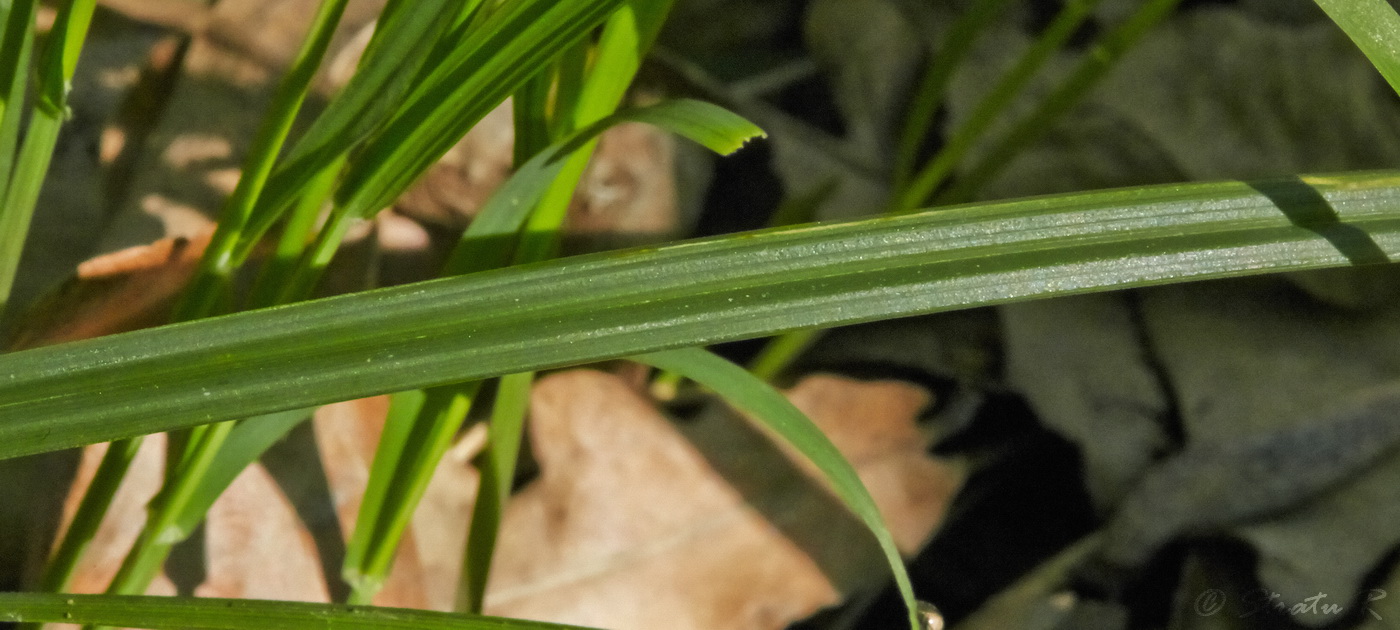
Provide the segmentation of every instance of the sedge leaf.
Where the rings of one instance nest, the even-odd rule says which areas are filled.
[[[330,630],[378,630],[387,628],[407,630],[565,630],[579,627],[533,621],[407,609],[293,602],[206,598],[18,593],[0,593],[0,620],[16,622],[53,622],[169,630],[303,630],[309,626]]]
[[[0,355],[0,456],[10,457],[378,394],[789,331],[1092,291],[1280,271],[1387,262],[1400,253],[1400,172],[1379,172],[1259,182],[1181,184],[976,204],[897,217],[779,229],[537,263]]]
[[[528,160],[491,197],[470,224],[446,266],[443,275],[457,275],[501,267],[509,264],[509,241],[524,225],[531,211],[554,182],[570,157],[608,129],[622,122],[639,122],[648,123],[690,139],[722,155],[732,153],[750,139],[765,136],[763,130],[747,120],[717,105],[688,99],[678,99],[649,106],[621,111],[571,134]]]
[[[1378,70],[1396,92],[1400,94],[1400,50],[1396,47],[1400,39],[1400,14],[1385,0],[1315,0],[1316,4],[1341,28]]]
[[[919,628],[917,601],[901,556],[876,504],[852,466],[819,428],[785,397],[766,382],[727,360],[700,347],[645,354],[633,357],[636,361],[676,373],[707,387],[781,437],[805,456],[821,471],[845,506],[863,522],[875,537],[890,567],[899,591],[909,613],[911,628]]]
[[[299,409],[250,418],[240,421],[231,431],[201,480],[190,502],[186,504],[177,518],[175,526],[181,539],[187,537],[204,518],[210,508],[217,499],[233,482],[239,474],[298,425],[311,417],[311,410]]]

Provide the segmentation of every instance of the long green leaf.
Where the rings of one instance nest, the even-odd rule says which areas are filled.
[[[188,537],[203,519],[214,502],[245,469],[298,425],[311,417],[311,410],[301,409],[265,415],[240,421],[232,430],[202,478],[192,500],[183,507],[175,523],[181,538]]]
[[[565,630],[579,627],[523,620],[404,609],[290,602],[205,598],[14,593],[0,593],[0,620],[18,622],[54,622],[171,630],[304,630],[310,626],[330,630],[378,630],[386,628],[409,630]]]
[[[1400,253],[1400,173],[1386,171],[1252,183],[1234,182],[1170,185],[972,205],[899,217],[779,229],[521,266],[8,354],[0,357],[0,456],[10,457],[377,394],[812,327],[838,325],[1035,298],[1182,281],[1387,261]]]
[[[838,497],[872,532],[883,552],[908,611],[911,627],[916,630],[920,627],[917,602],[901,556],[876,504],[861,481],[856,471],[819,428],[778,391],[743,368],[703,349],[690,348],[639,355],[634,360],[680,374],[715,391],[730,404],[743,411],[781,437],[800,452],[823,472]]]
[[[510,263],[510,240],[525,224],[531,210],[553,183],[571,155],[594,140],[604,131],[622,122],[644,122],[691,139],[720,154],[732,153],[752,138],[765,136],[764,132],[747,120],[716,105],[687,99],[678,99],[649,106],[621,111],[573,133],[528,160],[492,196],[471,223],[445,267],[444,275],[456,275],[501,267]]]
[[[67,115],[67,98],[78,59],[96,4],[96,0],[71,0],[60,7],[37,65],[36,82],[37,93],[29,110],[28,130],[22,143],[0,206],[0,314],[5,308],[12,290],[22,248],[56,145],[59,131]],[[34,0],[26,0],[13,8],[8,20],[7,31],[21,30],[15,25],[34,16]],[[23,58],[26,43],[11,41],[20,48],[8,47],[1,62],[18,62],[12,55]],[[25,37],[29,36],[29,24],[24,24]]]
[[[360,217],[385,207],[453,146],[467,131],[534,74],[531,69],[541,67],[604,20],[624,0],[521,0],[490,12],[484,20],[468,20],[464,34],[450,29],[428,56],[425,73],[405,74],[419,80],[406,93],[385,99],[382,93],[375,97],[396,105],[391,116],[373,125],[378,130],[355,155],[336,196],[344,212]],[[317,159],[298,160],[297,169],[274,174],[266,198],[267,208],[259,210],[247,233],[257,235],[265,232],[322,168],[337,158],[332,150],[309,151]],[[257,241],[246,240],[236,258],[244,258]],[[484,15],[462,4],[459,17]]]
[[[1342,29],[1380,72],[1394,90],[1400,94],[1400,48],[1396,48],[1400,40],[1400,14],[1385,0],[1315,0],[1316,4]]]
[[[907,188],[900,192],[899,209],[918,208],[953,173],[956,166],[991,126],[1025,89],[1036,74],[1092,14],[1092,10],[1101,0],[1070,0],[1058,13],[1053,21],[1045,28],[1036,41],[996,83],[994,87],[979,101],[966,121],[952,132],[936,155],[915,175]]]
[[[619,6],[623,0],[519,0],[497,10],[426,77],[424,83],[407,96],[401,112],[364,150],[352,164],[337,195],[338,204],[352,214],[361,215],[379,210],[393,200],[464,135],[467,130],[559,53],[582,38]]]
[[[411,82],[423,67],[451,17],[461,9],[460,3],[447,0],[399,0],[388,5],[357,71],[343,89],[292,147],[270,178],[256,211],[255,228],[269,225],[278,218],[324,169],[365,139],[391,116],[401,104],[401,99],[413,86]],[[412,6],[399,6],[410,1]]]

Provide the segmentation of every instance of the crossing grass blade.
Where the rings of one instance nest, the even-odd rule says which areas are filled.
[[[775,433],[800,452],[820,470],[844,505],[865,524],[877,541],[890,567],[899,591],[908,611],[911,628],[919,630],[918,607],[909,577],[899,552],[877,506],[853,467],[813,422],[777,390],[742,367],[699,347],[638,355],[634,360],[682,375],[714,391],[726,401]]]
[[[0,593],[0,620],[18,622],[51,622],[171,630],[302,630],[313,627],[329,630],[570,630],[580,627],[532,621],[406,609],[235,599],[19,593]]]
[[[716,105],[687,99],[678,99],[649,106],[621,111],[573,133],[535,155],[518,168],[516,172],[486,203],[468,228],[446,264],[444,275],[456,275],[501,267],[510,263],[512,249],[509,242],[524,226],[531,210],[545,194],[573,154],[596,139],[603,131],[623,122],[644,122],[690,139],[720,154],[730,154],[752,138],[764,136],[764,132],[747,120]]]
[[[1337,24],[1360,49],[1396,92],[1400,94],[1400,50],[1395,46],[1400,40],[1400,14],[1385,0],[1314,0],[1333,22]]]
[[[9,457],[378,394],[795,330],[1110,289],[1270,272],[1388,262],[1400,253],[1400,172],[1378,172],[1269,181],[1170,185],[979,204],[896,217],[779,229],[545,262],[0,355],[0,456]]]

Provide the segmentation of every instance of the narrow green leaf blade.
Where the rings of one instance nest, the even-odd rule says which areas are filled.
[[[1361,50],[1396,92],[1400,94],[1400,14],[1385,0],[1314,0]]]
[[[459,10],[458,4],[449,0],[413,0],[413,7],[388,7],[360,66],[347,84],[291,148],[269,180],[259,212],[278,214],[282,208],[288,207],[320,171],[361,142],[396,111],[404,94],[414,87],[411,82],[428,60],[428,56],[452,15]]]
[[[494,107],[562,51],[577,42],[616,9],[623,0],[522,0],[500,7],[427,76],[406,98],[400,114],[361,152],[348,171],[336,201],[357,216],[376,211],[394,199]]]
[[[795,227],[556,260],[0,355],[0,457],[28,454],[371,395],[788,331],[1117,288],[1394,260],[1400,253],[1400,173],[1386,171],[1254,183],[1232,182],[1159,186],[978,204],[903,216]]]
[[[622,111],[594,125],[590,134],[595,135],[603,129],[624,121],[647,123],[692,140],[721,155],[729,155],[753,139],[766,137],[766,133],[759,127],[741,116],[715,104],[691,99],[677,99],[646,107]]]
[[[491,197],[470,224],[446,266],[444,275],[458,275],[506,266],[510,261],[510,240],[524,225],[531,211],[550,187],[572,155],[611,127],[623,122],[644,122],[695,141],[721,154],[728,154],[754,138],[766,136],[763,130],[742,117],[716,105],[689,99],[678,99],[649,106],[621,111],[570,135],[535,155],[519,168]]]
[[[877,506],[852,466],[819,428],[779,392],[741,367],[704,349],[690,348],[638,355],[632,359],[661,369],[678,373],[713,390],[727,401],[779,435],[820,469],[841,501],[868,527],[883,551],[907,608],[912,629],[918,630],[918,607],[904,563]]]
[[[378,630],[386,628],[409,630],[565,630],[579,627],[532,621],[395,608],[252,600],[203,598],[17,593],[0,593],[0,620],[16,622],[52,622],[168,630],[303,630],[309,626],[331,630]]]
[[[312,410],[299,409],[250,418],[239,422],[231,432],[203,477],[193,497],[177,517],[176,526],[184,536],[188,536],[205,516],[212,505],[237,477],[245,469],[299,424],[310,418]]]

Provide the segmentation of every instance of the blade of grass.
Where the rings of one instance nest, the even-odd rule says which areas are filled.
[[[981,204],[898,217],[781,229],[533,264],[0,355],[0,458],[28,454],[389,392],[447,384],[659,350],[1028,299],[1165,283],[1386,261],[1400,253],[1400,174],[1382,171],[1255,183],[1231,182],[1169,185]]]
[[[541,74],[526,82],[514,99],[515,129],[514,163],[526,175],[518,180],[542,192],[542,196],[531,191],[529,201],[516,207],[521,223],[542,213],[562,218],[594,144],[590,134],[573,147],[558,167],[544,168],[530,165],[531,159],[549,147],[553,135],[575,131],[575,117],[581,109],[580,100],[597,83],[593,77],[615,77],[616,56],[601,55],[579,92],[556,92],[550,100],[556,73]],[[416,506],[419,496],[399,493],[383,512],[370,515],[362,513],[360,522],[373,522],[375,534],[371,544],[385,552],[378,567],[347,568],[346,574],[362,577],[352,594],[352,601],[367,601],[384,581],[384,574],[389,568],[389,556],[397,547],[403,528],[385,527],[383,522],[407,521],[407,516]],[[491,500],[492,490],[482,489],[488,500],[476,502],[473,513],[489,512],[472,522],[490,527],[475,526],[468,530],[473,548],[467,551],[468,558],[477,557],[474,569],[465,567],[460,586],[473,575],[483,586],[487,575],[479,569],[489,567],[490,553],[494,547],[497,519],[493,520],[496,501]],[[502,382],[511,385],[498,389],[494,405],[492,429],[493,441],[511,442],[512,438],[500,435],[504,430],[520,430],[521,421],[512,423],[499,415],[525,404],[518,396],[527,396],[532,374],[506,376]],[[466,412],[449,406],[425,406],[414,421],[415,435],[439,435],[459,428]],[[422,477],[423,486],[447,447],[447,440],[440,440],[435,448],[411,441],[406,446],[417,467],[396,470],[393,485],[408,486],[419,483],[419,479],[401,479],[397,476],[403,471]],[[553,66],[564,72],[582,71],[591,49],[582,43],[568,50]],[[428,396],[453,396],[469,402],[480,386],[479,381],[433,389]],[[514,234],[500,233],[489,252],[494,255],[490,261],[475,264],[495,266],[505,261]],[[610,18],[602,36],[603,43],[610,41],[609,32],[616,29],[620,19],[631,14],[629,5],[624,7]],[[624,90],[632,75],[623,73],[620,88]],[[514,467],[514,451],[509,462],[496,462],[496,466]],[[454,265],[451,261],[444,272],[452,274]],[[493,450],[488,444],[485,455],[490,458]],[[420,432],[419,427],[443,427]],[[482,549],[486,552],[484,564],[479,557]],[[613,78],[608,85],[616,85],[620,82]],[[524,249],[516,249],[517,258]],[[469,238],[479,238],[476,231]]]
[[[13,169],[22,124],[34,44],[34,20],[35,2],[24,0],[14,2],[8,1],[2,2],[5,28],[0,40],[0,97],[4,97],[0,104],[0,200],[6,196]],[[8,245],[0,251],[18,251],[20,245],[14,245],[14,250],[10,250]],[[0,299],[0,312],[3,312],[4,299]]]
[[[658,35],[673,0],[629,0],[608,19],[600,36],[592,68],[587,71],[574,102],[560,102],[562,110],[557,118],[557,127],[569,131],[589,126],[610,115],[617,110],[643,59]],[[516,263],[535,262],[556,256],[559,239],[571,200],[596,146],[596,141],[590,141],[570,155],[536,208],[529,216],[516,253]]]
[[[294,206],[282,229],[275,252],[271,258],[264,262],[247,300],[249,308],[260,308],[277,305],[283,287],[278,285],[294,275],[309,246],[317,239],[317,225],[332,194],[338,177],[346,161],[342,159],[331,163],[307,185],[302,197]]]
[[[517,232],[542,192],[558,181],[559,163],[608,127],[622,120],[646,121],[696,139],[713,148],[732,151],[746,139],[762,132],[749,122],[716,106],[692,101],[672,101],[613,115],[536,154],[495,194],[468,229],[457,251],[443,273],[457,274],[497,267],[508,262],[506,241]],[[345,574],[353,583],[355,601],[367,601],[383,582],[389,553],[396,547],[403,528],[386,523],[406,523],[419,498],[416,494],[402,493],[389,500],[363,502],[358,522],[371,524],[373,534],[364,534],[358,525],[352,544],[360,548],[377,548],[383,555],[378,566],[371,566],[372,560],[347,554]],[[393,469],[395,487],[414,487],[424,483],[448,445],[437,437],[433,446],[412,440],[391,446],[393,452],[382,450],[376,455],[400,461],[405,457],[428,458],[412,467],[401,464]],[[415,436],[450,436],[463,421],[453,406],[423,406],[413,423]],[[471,383],[434,389],[433,396],[450,397],[455,387],[463,389],[457,395],[469,401],[479,384]],[[525,405],[524,401],[509,400],[509,396],[523,395],[518,387],[498,392],[497,403],[508,408]],[[489,551],[494,545],[494,530],[489,536],[475,529],[479,547]],[[421,475],[424,479],[402,478],[402,474]],[[514,451],[510,461],[498,465],[513,467]],[[417,455],[403,455],[399,450],[411,450]],[[508,444],[513,438],[496,435]],[[513,425],[501,424],[496,433]],[[484,564],[478,559],[476,576]],[[492,523],[490,516],[480,522]]]
[[[428,389],[418,418],[431,418],[433,422],[416,422],[412,424],[388,482],[378,513],[358,566],[345,565],[343,574],[352,587],[349,604],[366,604],[380,589],[389,572],[397,545],[431,479],[431,474],[464,420],[479,389],[479,381],[464,385]],[[356,533],[364,526],[357,524]]]
[[[371,466],[357,521],[366,523],[366,527],[357,525],[349,537],[343,567],[342,578],[352,586],[367,579],[359,573],[363,566],[384,504],[389,494],[395,471],[404,452],[416,417],[426,401],[426,393],[421,390],[408,390],[393,394],[390,400],[390,406]]]
[[[634,356],[633,360],[680,374],[714,391],[732,405],[775,433],[800,452],[820,470],[844,505],[866,525],[883,551],[908,612],[911,630],[921,630],[918,607],[907,572],[895,543],[875,503],[851,465],[816,425],[780,393],[745,369],[703,349],[689,348]]]
[[[967,169],[951,187],[935,197],[935,204],[959,203],[972,199],[976,191],[992,179],[1023,150],[1050,130],[1056,121],[1082,100],[1128,50],[1136,44],[1144,34],[1174,10],[1181,0],[1147,0],[1136,12],[1092,47],[1068,77],[1029,114],[1018,123],[977,162]]]
[[[0,593],[0,619],[17,622],[23,621],[88,624],[168,630],[202,629],[207,630],[303,630],[309,626],[322,627],[328,630],[379,630],[387,628],[407,630],[584,630],[579,627],[524,620],[405,609],[237,599],[17,593]]]
[[[238,183],[223,208],[220,221],[190,286],[185,290],[171,317],[176,321],[189,321],[217,312],[231,278],[220,272],[241,236],[307,94],[349,0],[324,0],[319,6],[296,58],[283,78],[249,150]],[[210,506],[223,487],[204,487],[205,477],[235,425],[232,421],[194,427],[188,434],[173,437],[167,456],[167,476],[157,496],[152,500],[146,524],[107,588],[110,594],[143,594],[173,546],[189,534],[179,524],[182,517],[200,519],[202,511],[193,517],[185,516],[191,506]],[[124,476],[126,471],[112,468],[112,475]],[[217,492],[214,496],[204,496],[205,491]]]
[[[1400,16],[1392,6],[1384,0],[1315,0],[1316,4],[1341,28],[1378,70],[1393,89],[1400,95],[1400,51],[1396,47],[1396,42],[1400,42]]]
[[[506,375],[500,379],[490,421],[489,442],[483,453],[478,468],[482,474],[465,549],[462,574],[458,584],[456,607],[458,611],[480,614],[499,529],[514,477],[534,375],[530,372]]]
[[[445,266],[443,275],[458,275],[506,266],[511,260],[511,239],[524,227],[529,214],[558,175],[568,158],[607,129],[622,122],[639,122],[648,123],[697,142],[720,154],[732,153],[750,139],[764,136],[763,131],[743,118],[715,105],[686,99],[679,99],[645,107],[624,110],[577,131],[530,159],[489,199],[464,233]]]
[[[770,340],[751,362],[749,371],[766,381],[771,381],[797,356],[819,338],[821,330],[808,330],[789,333]],[[768,223],[768,227],[781,227],[814,221],[817,209],[840,187],[840,180],[832,176],[805,193],[789,196],[774,212]],[[678,396],[685,377],[676,373],[662,370],[651,380],[650,391],[658,400],[669,401]]]
[[[430,75],[406,97],[401,113],[353,160],[335,200],[351,215],[364,216],[386,206],[465,134],[468,129],[548,62],[580,39],[615,10],[623,0],[522,0],[504,5],[483,22],[447,58],[438,63]]]
[[[324,0],[317,10],[301,49],[281,82],[249,150],[238,183],[223,208],[218,224],[194,277],[171,317],[176,321],[187,321],[214,313],[231,279],[228,263],[233,258],[233,250],[242,237],[293,124],[303,104],[349,0]]]
[[[265,415],[240,421],[234,427],[202,477],[190,500],[175,518],[169,534],[183,540],[192,534],[217,499],[249,465],[258,460],[266,451],[283,438],[294,428],[311,417],[312,410],[303,409]]]
[[[387,5],[354,75],[347,84],[291,148],[271,176],[231,264],[246,258],[246,251],[300,198],[334,165],[344,163],[350,151],[367,139],[399,110],[402,99],[434,57],[435,49],[445,38],[446,26],[462,12],[470,12],[480,5],[480,0],[457,2],[445,0],[396,0]]]
[[[549,119],[551,92],[555,74],[551,71],[543,71],[525,83],[512,97],[512,109],[514,130],[513,155],[513,166],[518,169],[537,153],[549,146],[552,140]]]
[[[1006,8],[1009,0],[980,0],[971,4],[952,25],[937,53],[928,63],[904,119],[905,123],[899,141],[893,172],[893,190],[902,190],[917,166],[920,150],[926,141],[953,75],[960,63],[971,50],[977,36],[987,28]]]
[[[67,115],[67,95],[97,0],[71,0],[60,7],[38,65],[37,93],[25,136],[0,211],[0,314],[9,300],[23,247],[39,194],[55,148],[59,131]],[[32,20],[35,2],[23,0],[16,5],[15,20],[22,20],[27,12]],[[15,55],[22,56],[23,43]],[[18,62],[18,58],[0,60]]]
[[[85,491],[71,522],[45,567],[39,585],[39,589],[50,592],[60,592],[68,589],[80,559],[94,538],[113,500],[127,469],[136,456],[141,444],[141,440],[122,440],[109,444],[91,483]]]
[[[944,145],[931,160],[920,169],[906,188],[901,189],[895,210],[907,210],[921,206],[938,187],[953,173],[955,168],[997,118],[1022,94],[1032,78],[1092,14],[1094,8],[1101,0],[1072,0],[1064,6],[1036,40],[975,107],[967,119],[949,136]]]

